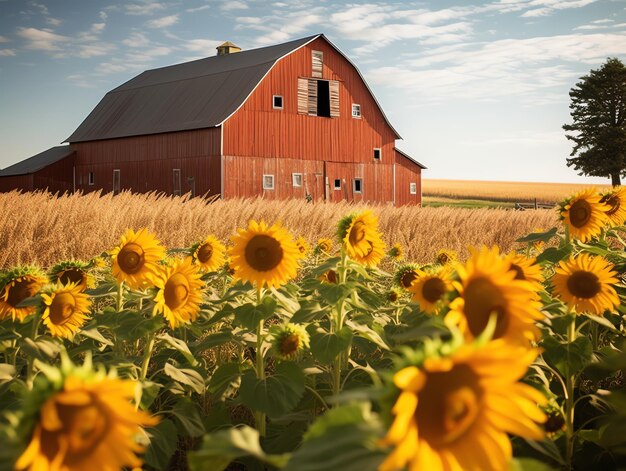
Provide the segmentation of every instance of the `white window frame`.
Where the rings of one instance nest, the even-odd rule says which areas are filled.
[[[381,161],[382,159],[382,152],[381,148],[374,148],[373,151],[373,159],[377,161]],[[376,151],[378,151],[378,157],[376,157]]]
[[[283,110],[284,108],[284,97],[281,95],[273,95],[272,98],[272,105],[273,109]],[[276,106],[275,101],[276,98],[280,98],[281,102],[281,106]]]
[[[361,178],[354,178],[353,181],[353,193],[360,194],[364,193],[363,192],[363,179]],[[356,188],[356,184],[357,180],[360,184],[360,188],[358,191]]]
[[[172,190],[173,188],[172,194],[175,196],[181,196],[182,194],[182,173],[180,168],[173,168],[172,171],[173,185]]]
[[[262,182],[263,190],[274,190],[275,188],[275,182],[274,175],[272,174],[263,174],[263,178]],[[267,178],[271,179],[271,187],[266,180]]]
[[[352,103],[352,118],[359,119],[362,117],[361,112],[361,106],[360,104]]]
[[[410,189],[409,187],[410,194],[415,195],[417,194],[417,183],[415,182],[410,182]]]
[[[89,185],[93,186],[94,184],[95,179],[94,176],[94,172],[88,172],[88,185]]]
[[[301,173],[292,173],[292,186],[297,188],[301,188],[303,185],[303,174]],[[299,176],[299,183],[297,180]]]
[[[119,169],[114,169],[113,172],[113,180],[112,189],[114,194],[118,194],[121,190],[121,170]],[[116,181],[117,183],[117,189],[116,186]]]
[[[334,179],[333,188],[335,190],[341,190],[341,179]],[[337,186],[337,182],[339,182],[339,186]]]

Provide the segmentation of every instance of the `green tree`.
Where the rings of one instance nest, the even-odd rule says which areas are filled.
[[[569,93],[571,99],[570,108],[573,124],[564,124],[563,129],[574,134],[566,134],[566,138],[576,143],[567,161],[568,166],[573,166],[581,175],[610,177],[613,185],[620,185],[620,177],[626,175],[626,67],[618,58],[610,58],[597,70],[591,70],[588,75],[581,77],[580,81]]]

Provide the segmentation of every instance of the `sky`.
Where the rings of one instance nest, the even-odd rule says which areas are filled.
[[[584,177],[565,165],[572,148],[561,126],[570,122],[568,92],[582,77],[603,64],[609,56],[626,62],[626,1],[620,0],[363,1],[293,0],[266,1],[256,0],[130,0],[126,1],[66,0],[0,0],[0,169],[64,142],[107,92],[145,70],[216,55],[215,47],[227,39],[246,50],[322,33],[358,67],[395,129],[404,137],[396,145],[426,166],[423,178],[477,180],[609,183],[608,179]]]

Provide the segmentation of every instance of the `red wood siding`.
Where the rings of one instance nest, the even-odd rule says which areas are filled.
[[[183,194],[191,190],[190,177],[192,177],[196,195],[208,194],[212,196],[221,192],[220,128],[210,128],[208,129],[132,137],[72,144],[72,148],[76,150],[76,189],[87,192],[102,189],[106,192],[113,191],[113,169],[119,169],[121,189],[127,189],[137,192],[157,191],[172,194],[174,190],[173,169],[181,169],[181,190]],[[94,173],[94,185],[88,185],[89,171]]]
[[[25,175],[15,176],[0,177],[0,192],[5,192],[17,189],[26,191],[43,190],[47,190],[53,193],[73,192],[73,177],[74,155],[69,156],[53,163],[34,173]]]
[[[396,153],[396,206],[421,204],[422,187],[421,178],[421,167],[408,159],[399,153]],[[416,194],[410,194],[410,183],[416,183]]]
[[[27,174],[29,175],[9,176],[0,177],[0,192],[9,192],[13,190],[34,191],[33,180],[33,174]]]
[[[326,165],[326,174],[329,184],[329,201],[337,202],[342,200],[358,202],[361,201],[391,203],[393,202],[393,164],[371,163],[373,164],[353,163],[344,163],[328,162]],[[361,179],[362,193],[354,193],[354,179]],[[341,189],[335,189],[334,180],[341,180]]]
[[[351,64],[322,39],[318,39],[282,59],[278,62],[244,104],[224,125],[224,155],[231,155],[261,157],[293,158],[324,161],[369,163],[373,161],[373,148],[382,148],[382,160],[392,164],[394,157],[395,134],[387,124],[363,82]],[[323,79],[339,81],[340,118],[332,118],[302,115],[298,113],[298,77],[312,77],[312,50],[322,51],[324,55]],[[272,95],[282,95],[284,109],[276,110],[272,108]],[[351,117],[352,103],[361,104],[362,118],[356,119]]]

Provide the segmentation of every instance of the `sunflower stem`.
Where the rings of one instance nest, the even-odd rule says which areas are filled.
[[[26,382],[29,389],[32,389],[33,385],[34,375],[34,356],[28,354],[27,365],[27,378]],[[38,329],[40,324],[41,318],[40,316],[36,315],[33,321],[32,329],[31,334],[31,339],[35,342],[38,335]]]
[[[123,307],[123,281],[119,283],[118,288],[116,304],[116,309],[118,313],[122,311]]]
[[[256,375],[258,380],[265,380],[265,372],[263,352],[262,350],[264,337],[264,319],[260,319],[257,328],[256,351]],[[266,414],[260,411],[254,411],[256,428],[262,437],[266,435]],[[257,306],[261,305],[263,296],[262,287],[257,287]]]
[[[341,372],[344,362],[344,358],[347,353],[347,349],[346,351],[340,352],[334,360],[333,371],[333,379],[332,383],[333,389],[333,395],[337,396],[341,391]],[[343,312],[344,298],[342,297],[337,303],[335,310],[334,324],[333,326],[334,333],[338,333],[343,327]],[[347,276],[347,269],[346,265],[347,255],[344,249],[342,247],[341,254],[341,260],[338,269],[338,280],[339,284],[345,284]]]
[[[569,369],[571,364],[568,357],[566,383],[565,411],[566,431],[566,462],[568,469],[572,469],[572,464],[574,445],[574,411],[575,405],[574,398],[575,376]],[[570,313],[570,322],[567,329],[568,355],[569,356],[570,347],[576,339],[576,319],[575,315]]]
[[[143,382],[146,378],[149,365],[152,353],[155,343],[155,334],[154,332],[147,335],[147,347],[145,351],[143,360],[142,364],[140,380]]]

